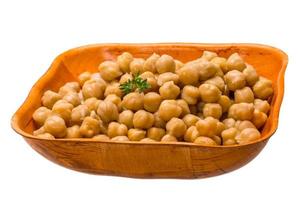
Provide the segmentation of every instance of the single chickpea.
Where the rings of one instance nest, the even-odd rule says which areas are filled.
[[[99,65],[98,69],[101,76],[105,81],[111,81],[121,76],[122,74],[118,63],[111,61],[104,61]]]
[[[245,88],[235,90],[234,95],[234,99],[235,103],[243,103],[241,102],[249,103],[253,103],[254,101],[254,95],[250,87],[243,87]]]
[[[221,108],[222,106],[222,111],[223,113],[227,112],[229,108],[232,104],[232,102],[229,97],[225,95],[221,95],[220,98],[217,103],[220,104]]]
[[[130,139],[126,136],[117,136],[113,138],[112,137],[111,141],[118,142],[130,141],[128,140]]]
[[[104,91],[102,85],[98,81],[92,80],[90,80],[85,82],[82,88],[82,93],[85,100],[89,98],[94,97],[98,99],[102,99],[104,94]]]
[[[134,92],[130,93],[125,96],[124,97],[121,104],[123,108],[131,110],[136,111],[143,109],[143,101],[144,97],[143,94],[141,94],[137,92]]]
[[[181,99],[178,99],[176,100],[178,105],[182,108],[182,112],[180,116],[181,117],[186,116],[184,115],[190,114],[190,111],[189,106],[185,100]]]
[[[237,121],[235,125],[236,128],[240,131],[244,130],[246,128],[256,128],[254,124],[250,121],[246,120],[242,121]]]
[[[84,105],[80,105],[72,109],[71,114],[71,122],[74,124],[81,124],[85,117],[89,116],[90,112],[87,106],[83,104]]]
[[[216,135],[220,136],[222,131],[224,131],[226,128],[225,124],[222,122],[218,121],[217,124],[217,128]]]
[[[85,117],[80,127],[80,133],[82,137],[90,138],[94,136],[95,135],[100,134],[100,127],[99,120],[96,119],[92,117],[88,116],[89,117]]]
[[[183,66],[183,67],[176,71],[176,72],[178,75],[180,82],[184,85],[196,85],[199,81],[199,73],[196,67],[192,66],[195,64],[187,64]]]
[[[212,77],[216,74],[217,70],[217,66],[215,64],[205,60],[201,60],[199,63],[198,67],[199,79],[203,81],[208,79]]]
[[[38,138],[45,139],[55,139],[55,138],[52,134],[48,133],[45,133],[37,135]]]
[[[129,73],[130,71],[129,66],[132,61],[133,61],[133,57],[129,52],[125,52],[123,53],[117,57],[117,62],[119,66],[122,71],[122,72],[127,73],[125,72]]]
[[[132,74],[136,74],[144,72],[143,70],[143,66],[145,62],[146,61],[142,58],[134,58],[132,62],[130,64],[130,71]]]
[[[79,82],[80,86],[83,86],[85,82],[91,79],[91,75],[93,75],[91,73],[86,71],[86,72],[81,73],[78,77]]]
[[[67,83],[60,88],[58,93],[62,96],[64,96],[69,93],[71,92],[76,93],[80,91],[80,86],[78,82],[69,82]]]
[[[93,140],[102,141],[109,141],[110,139],[107,135],[101,134],[99,134],[92,137]]]
[[[220,74],[223,74],[227,72],[228,72],[227,61],[225,58],[221,57],[214,57],[214,58],[210,60],[210,62],[216,65],[219,69],[217,70],[217,74],[220,68],[221,71],[223,72]]]
[[[107,133],[108,137],[113,138],[117,136],[127,136],[128,129],[126,125],[118,123],[119,122],[110,122],[108,126],[108,129]]]
[[[236,140],[235,139],[236,135],[240,132],[235,128],[227,128],[229,129],[224,129],[226,130],[222,131],[221,135],[223,143],[223,145],[231,145],[236,144]]]
[[[147,137],[156,141],[160,141],[162,137],[166,134],[165,129],[162,128],[152,127],[151,128],[147,130]]]
[[[159,88],[159,92],[163,100],[164,99],[176,99],[177,97],[180,93],[180,88],[176,85],[175,85],[173,81],[169,81],[165,83]]]
[[[156,64],[155,66],[156,61],[161,57],[158,54],[154,53],[149,57],[148,57],[144,63],[143,70],[144,72],[148,71],[154,73],[156,73]]]
[[[229,118],[234,118],[236,120],[251,120],[253,116],[254,109],[254,105],[251,103],[237,103],[239,104],[234,104],[229,108],[228,115]]]
[[[89,98],[84,101],[83,105],[86,105],[87,106],[89,111],[91,112],[92,111],[96,111],[100,102],[101,101],[94,97],[91,98]]]
[[[120,97],[114,94],[110,94],[109,96],[108,94],[104,100],[105,101],[109,101],[116,105],[118,109],[118,111],[121,111],[121,103],[122,101]]]
[[[144,93],[150,92],[151,91],[155,91],[155,92],[157,91],[159,87],[158,85],[156,76],[151,72],[149,71],[147,71],[143,73],[139,76],[143,79],[147,81],[147,82],[150,86],[151,87],[145,90],[144,89]]]
[[[66,101],[62,100],[61,101],[57,101],[53,106],[52,111],[53,114],[56,114],[63,118],[67,124],[71,119],[71,116],[72,110],[74,107],[74,106]]]
[[[166,124],[166,123],[163,119],[159,117],[159,113],[157,112],[155,112],[154,115],[154,127],[161,128],[165,128]]]
[[[238,144],[245,144],[259,139],[260,137],[260,133],[257,129],[253,128],[247,128],[243,130],[237,134],[235,138]]]
[[[40,107],[34,111],[33,116],[33,118],[35,122],[38,126],[42,126],[47,118],[51,115],[51,110],[47,108],[42,106],[43,107]]]
[[[97,113],[99,115],[101,119],[104,123],[108,123],[115,120],[118,120],[118,117],[119,115],[117,106],[113,103],[109,101],[100,101],[98,106]]]
[[[152,113],[142,110],[138,110],[134,115],[133,120],[133,124],[134,128],[145,129],[151,128],[154,122],[154,117]]]
[[[174,83],[174,84],[178,84],[179,80],[179,76],[177,74],[170,72],[164,72],[166,73],[159,74],[157,79],[157,83],[160,87],[161,86],[165,83],[171,81],[175,82]]]
[[[172,135],[167,134],[162,137],[161,142],[167,142],[165,143],[172,142],[177,142],[178,141],[176,137]]]
[[[235,127],[235,123],[236,123],[235,119],[231,118],[227,118],[222,121],[225,126],[225,129],[227,129]]]
[[[216,146],[217,144],[214,140],[209,137],[204,136],[200,136],[198,137],[194,140],[195,145],[196,144],[197,144],[205,146]]]
[[[256,98],[259,98],[263,100],[266,100],[273,94],[272,81],[262,77],[259,77],[259,79],[253,86],[253,91]]]
[[[194,126],[198,121],[200,118],[197,116],[193,114],[189,114],[185,115],[182,119],[188,128],[189,127]]]
[[[68,127],[66,130],[66,136],[64,137],[69,138],[80,138],[81,136],[80,131],[80,127],[77,125],[73,125],[75,126]]]
[[[132,80],[133,78],[132,74],[126,73],[122,75],[119,81],[120,84],[124,84],[125,83],[129,80]]]
[[[221,77],[217,76],[213,77],[205,81],[204,83],[215,85],[221,92],[223,92],[225,88],[225,84],[224,81]]]
[[[118,82],[113,82],[109,84],[108,84],[105,90],[104,95],[106,98],[109,95],[114,94],[119,97],[122,97],[122,91],[120,89],[120,83]]]
[[[202,58],[207,60],[210,61],[214,58],[218,56],[217,53],[209,51],[204,51],[201,57]]]
[[[49,116],[46,120],[43,127],[44,127],[45,133],[49,133],[53,135],[54,137],[59,138],[65,137],[66,133],[66,125],[64,119],[58,116],[54,115],[53,116]]]
[[[196,127],[194,126],[190,126],[187,130],[184,136],[184,141],[189,142],[194,142],[200,135]]]
[[[160,118],[166,122],[170,120],[170,119],[174,117],[178,117],[180,116],[182,112],[182,108],[179,106],[175,100],[164,100],[160,105],[159,109],[158,110],[158,114]]]
[[[148,92],[150,93],[145,94],[143,104],[144,102],[144,109],[150,112],[156,112],[158,109],[162,100],[161,96],[157,93],[153,92]]]
[[[65,100],[70,103],[74,106],[78,106],[81,102],[81,100],[78,94],[79,93],[72,92],[70,92],[66,94],[63,98],[63,100]]]
[[[119,120],[118,118],[119,123],[126,125],[128,128],[132,128],[133,126],[133,119],[134,113],[130,110],[125,110],[119,114]]]
[[[269,114],[268,113],[270,109],[270,103],[269,105],[268,101],[259,99],[255,99],[254,101],[254,105],[255,109],[265,113],[265,114]]]
[[[176,68],[175,62],[173,58],[171,56],[167,55],[163,54],[165,55],[163,55],[159,58],[157,60],[155,64],[157,72],[160,74],[167,72],[173,72],[173,73],[175,72],[175,68]]]
[[[231,54],[227,60],[227,66],[229,71],[232,70],[237,70],[242,72],[246,67],[246,65],[244,61],[240,56],[238,53],[233,53],[232,56]]]
[[[61,99],[63,97],[57,93],[50,90],[47,90],[43,95],[41,99],[42,103],[42,105],[50,109],[52,109],[53,106],[56,102],[57,101]]]
[[[218,119],[222,116],[222,108],[220,104],[216,103],[206,103],[203,108],[203,116],[206,117],[210,117],[208,116]]]
[[[180,61],[175,59],[174,62],[175,60],[175,70],[176,72],[185,65]]]
[[[267,116],[265,113],[255,109],[253,115],[252,121],[256,128],[258,129],[262,127],[263,127],[263,126],[267,120],[268,117]]]
[[[258,81],[259,77],[257,74],[257,73],[254,67],[250,65],[247,65],[245,69],[243,71],[244,76],[245,74],[246,81],[249,86],[252,86]]]
[[[167,122],[166,127],[167,134],[175,136],[176,138],[180,138],[183,137],[186,132],[187,128],[187,127],[184,122],[184,121],[178,118],[174,118],[176,117],[173,118],[169,121]]]
[[[217,134],[218,128],[218,120],[212,117],[206,117],[208,118],[198,120],[197,124],[196,122],[196,127],[198,131],[201,136],[205,136],[212,137],[212,136]]]
[[[143,139],[143,137],[144,139],[146,135],[146,131],[145,130],[137,129],[129,129],[128,132],[128,137],[130,141],[139,141]]]
[[[205,84],[207,83],[200,85],[199,89],[200,93],[200,96],[203,102],[209,103],[213,103],[217,102],[220,98],[221,94],[221,92],[216,86],[211,84]]]
[[[195,105],[197,102],[200,96],[200,92],[198,88],[190,85],[186,85],[182,90],[181,94],[181,98],[185,100],[188,104],[193,105]]]
[[[226,83],[229,90],[234,91],[241,88],[245,87],[246,83],[245,75],[239,71],[237,70],[233,70],[228,72],[224,75],[225,84]]]

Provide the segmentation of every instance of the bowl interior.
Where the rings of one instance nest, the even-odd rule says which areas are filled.
[[[24,136],[30,137],[31,133],[35,128],[32,118],[33,111],[41,105],[41,97],[45,91],[49,89],[57,91],[60,86],[69,81],[73,81],[77,80],[77,76],[84,71],[96,72],[99,64],[105,60],[113,60],[124,51],[132,53],[134,57],[140,57],[145,58],[149,56],[153,53],[164,54],[168,54],[181,61],[186,62],[197,58],[201,56],[204,50],[214,51],[220,56],[227,57],[232,53],[237,52],[244,58],[246,62],[254,66],[260,75],[264,76],[273,81],[274,93],[272,100],[270,114],[262,132],[262,139],[270,137],[276,130],[278,122],[278,117],[280,106],[283,96],[283,81],[284,73],[287,62],[287,57],[285,53],[275,48],[263,45],[249,44],[101,44],[76,48],[68,51],[62,54],[56,58],[49,69],[38,81],[33,87],[24,103],[15,114],[13,118],[13,127],[16,131]]]

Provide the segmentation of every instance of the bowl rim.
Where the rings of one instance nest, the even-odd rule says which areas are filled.
[[[278,48],[268,45],[255,43],[196,43],[174,42],[170,42],[164,43],[104,43],[90,44],[77,47],[65,51],[57,56],[53,61],[50,66],[46,71],[34,84],[30,90],[27,96],[21,105],[13,115],[11,119],[11,126],[14,131],[26,139],[43,140],[47,141],[64,142],[90,142],[112,144],[120,144],[143,145],[167,145],[178,146],[212,148],[230,148],[243,147],[251,145],[262,142],[267,142],[269,138],[273,136],[276,131],[278,127],[278,122],[281,104],[282,104],[284,93],[284,77],[288,62],[288,55],[282,50]],[[62,58],[66,55],[79,50],[83,50],[87,48],[100,47],[132,46],[136,46],[141,47],[145,46],[150,47],[165,47],[166,45],[170,46],[187,47],[195,46],[204,48],[207,47],[217,46],[221,48],[244,47],[248,47],[265,49],[271,51],[279,56],[282,60],[282,65],[277,78],[276,82],[278,86],[277,100],[273,106],[273,110],[274,114],[273,122],[274,124],[269,131],[266,137],[262,137],[258,140],[245,144],[226,145],[226,146],[221,145],[219,146],[205,146],[193,143],[185,142],[150,142],[128,141],[101,141],[88,138],[62,139],[47,139],[39,138],[33,135],[22,130],[18,125],[19,115],[24,109],[25,105],[30,104],[28,100],[33,97],[35,91],[39,90],[39,85],[52,77],[47,75],[52,73],[59,68],[58,62],[61,62]]]

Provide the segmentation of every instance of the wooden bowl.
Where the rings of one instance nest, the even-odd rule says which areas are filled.
[[[259,154],[276,130],[278,123],[278,117],[284,90],[284,74],[287,64],[287,56],[283,51],[269,46],[254,44],[191,44],[169,43],[167,44],[101,44],[85,46],[69,50],[56,58],[49,69],[37,82],[32,88],[27,98],[14,115],[11,122],[13,129],[22,136],[31,147],[46,158],[58,164],[71,169],[88,173],[116,175],[120,176],[154,178],[193,178],[215,176],[237,169],[246,164]],[[198,58],[204,50],[217,52],[221,56],[227,57],[236,51],[244,58],[247,63],[251,64],[257,69],[258,73],[272,80],[274,87],[274,96],[272,100],[270,114],[263,130],[261,139],[250,144],[212,147],[205,147],[190,143],[155,143],[96,141],[89,139],[57,139],[53,140],[39,139],[31,134],[35,128],[32,117],[34,110],[41,106],[41,96],[48,88],[55,91],[66,82],[77,80],[77,76],[84,71],[96,72],[98,64],[104,60],[114,59],[125,50],[131,53],[136,57],[146,58],[154,52],[160,54],[168,54],[184,62]]]

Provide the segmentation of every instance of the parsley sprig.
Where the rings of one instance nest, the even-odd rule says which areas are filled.
[[[142,79],[139,75],[141,74],[137,73],[139,74],[133,75],[133,78],[128,80],[124,83],[120,85],[120,88],[124,94],[127,94],[136,90],[138,90],[140,93],[147,89],[151,88],[151,85],[146,81],[148,80]]]

